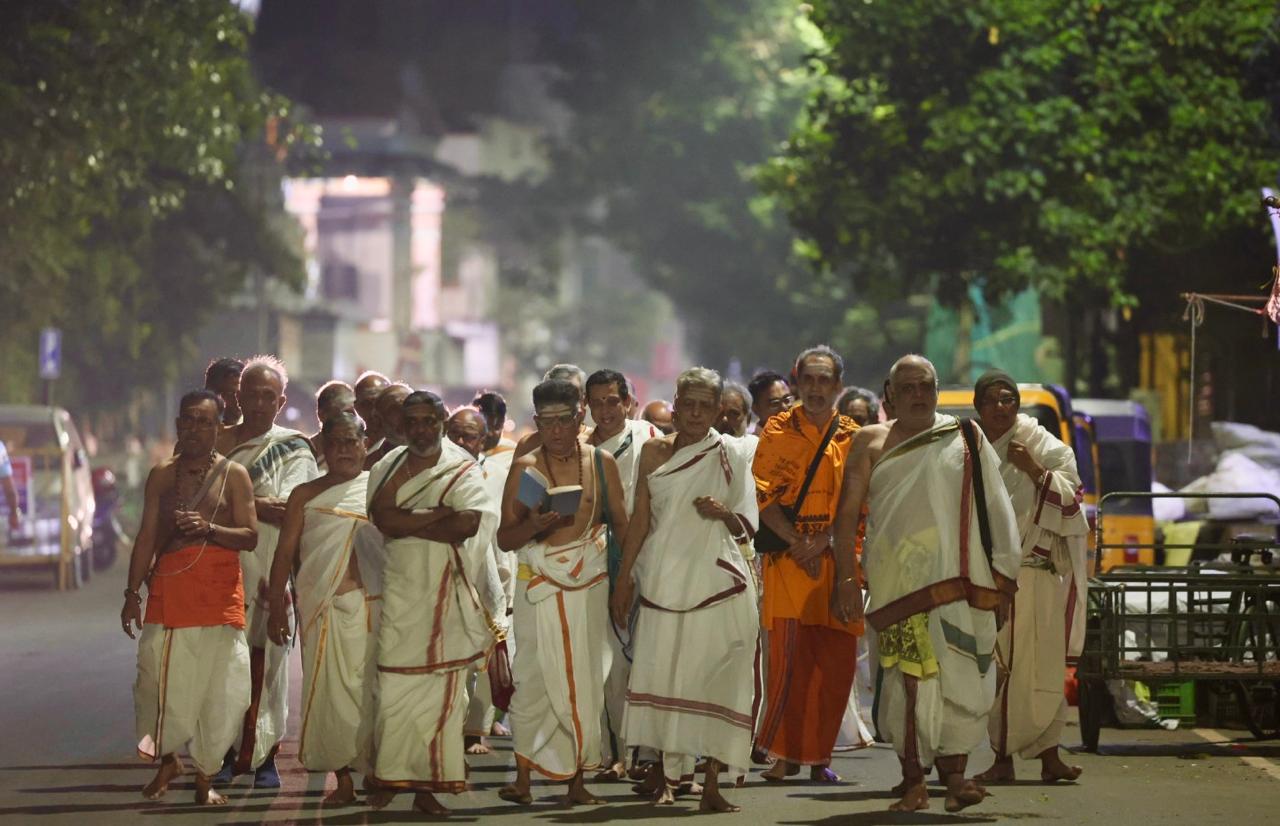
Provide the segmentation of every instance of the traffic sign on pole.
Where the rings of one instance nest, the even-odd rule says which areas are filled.
[[[46,380],[56,379],[60,376],[62,332],[59,328],[47,327],[41,330],[39,341],[39,377]]]

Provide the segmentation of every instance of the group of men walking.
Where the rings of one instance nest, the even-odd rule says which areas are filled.
[[[1044,782],[1077,779],[1057,753],[1065,717],[1064,666],[1083,638],[1086,527],[1072,451],[1019,411],[1018,385],[995,370],[977,382],[973,421],[937,414],[937,371],[921,356],[904,356],[890,370],[882,420],[874,394],[844,392],[842,358],[821,345],[800,353],[789,375],[761,373],[744,389],[699,366],[678,376],[672,404],[640,406],[622,373],[557,364],[532,391],[535,430],[518,443],[504,438],[505,401],[490,391],[450,414],[439,397],[368,372],[352,386],[332,381],[317,394],[318,432],[310,437],[275,424],[289,381],[284,365],[270,357],[214,362],[204,384],[180,400],[175,454],[152,470],[120,619],[127,634],[141,628],[135,696],[139,754],[161,764],[143,793],[155,799],[184,771],[179,752],[191,755],[198,803],[224,803],[216,787],[250,771],[258,788],[280,785],[274,758],[285,733],[289,648],[300,637],[304,669],[298,757],[306,769],[337,775],[328,805],[356,801],[355,772],[378,809],[406,790],[423,813],[447,814],[437,795],[467,789],[466,752],[483,753],[498,705],[513,739],[516,778],[498,794],[518,806],[531,804],[533,774],[567,784],[566,803],[597,804],[585,781],[639,780],[635,790],[663,804],[696,793],[703,811],[736,811],[720,790],[762,763],[766,781],[781,783],[807,769],[810,782],[839,783],[829,764],[835,747],[872,744],[855,680],[860,655],[872,663],[874,729],[895,748],[903,770],[893,810],[926,809],[925,775],[936,767],[951,812],[982,801],[986,784],[1014,780],[1013,755],[1039,758]],[[988,736],[998,759],[985,773],[968,778],[966,756]]]

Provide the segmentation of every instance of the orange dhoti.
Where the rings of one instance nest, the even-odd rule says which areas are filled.
[[[186,750],[199,770],[209,776],[217,771],[240,728],[240,722],[249,702],[249,651],[245,640],[243,592],[238,553],[214,546],[195,546],[163,555],[157,562],[150,582],[143,630],[139,641],[137,677],[134,690],[138,755],[149,760]]]
[[[840,623],[830,616],[828,607],[835,563],[827,556],[817,579],[813,579],[788,557],[770,557],[765,559],[762,622],[768,631],[768,662],[765,712],[757,737],[757,747],[776,758],[803,765],[825,765],[830,761],[857,670],[857,627]]]

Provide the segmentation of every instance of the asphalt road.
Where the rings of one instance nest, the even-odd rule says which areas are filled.
[[[413,822],[424,818],[411,811],[407,794],[378,814],[362,806],[323,811],[320,802],[327,777],[307,774],[296,761],[296,741],[287,741],[282,750],[282,790],[255,792],[245,777],[231,787],[229,806],[205,811],[190,804],[190,782],[177,783],[163,802],[146,802],[138,792],[154,770],[136,759],[133,749],[131,685],[134,677],[135,644],[121,633],[118,620],[124,577],[123,559],[113,571],[97,575],[83,591],[64,593],[48,591],[47,577],[3,575],[0,580],[0,711],[0,824],[326,823],[345,824]],[[1102,753],[1067,756],[1086,770],[1079,785],[1040,785],[1036,763],[1018,763],[1023,780],[1012,786],[992,787],[993,796],[957,817],[943,813],[941,790],[935,787],[930,811],[906,815],[885,812],[898,768],[892,750],[879,747],[835,758],[833,767],[847,781],[837,786],[767,785],[754,773],[745,788],[726,791],[745,811],[717,818],[719,822],[841,825],[980,823],[1007,821],[1086,824],[1280,824],[1280,742],[1256,744],[1241,733],[1199,729],[1170,732],[1105,729]],[[637,799],[625,785],[593,785],[608,805],[570,810],[554,804],[558,786],[535,786],[536,805],[522,811],[497,799],[496,790],[513,775],[509,741],[498,739],[494,755],[473,759],[473,791],[443,801],[455,809],[454,822],[492,821],[496,823],[655,823],[696,815],[696,801],[683,800],[660,810]],[[972,771],[985,768],[992,758],[986,748],[971,757]],[[1067,745],[1079,745],[1078,728],[1067,729]],[[295,654],[294,691],[301,685]]]

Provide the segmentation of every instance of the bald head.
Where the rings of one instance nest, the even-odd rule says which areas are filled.
[[[938,397],[938,378],[936,370],[930,361],[921,356],[913,354],[898,359],[891,368],[889,380],[896,419],[911,431],[925,429],[931,426],[935,415]]]
[[[925,370],[932,378],[936,388],[938,381],[938,376],[935,366],[926,358],[917,354],[909,354],[898,359],[893,365],[889,373],[889,383],[893,384],[897,375],[905,368],[915,368]]]
[[[378,396],[390,383],[387,377],[377,372],[367,371],[358,378],[354,386],[355,399],[354,404],[355,410],[366,423],[370,443],[375,442],[385,434],[381,423],[378,419],[375,407]]]
[[[477,409],[470,407],[462,407],[455,411],[449,418],[446,425],[446,436],[453,442],[477,458],[484,447],[488,431],[486,419]]]
[[[413,392],[411,388],[401,383],[387,385],[377,395],[374,407],[376,418],[382,427],[383,435],[396,444],[404,444],[403,413],[402,403]]]
[[[669,402],[662,400],[655,400],[648,403],[643,409],[641,418],[651,424],[664,434],[671,434],[674,430],[672,408]]]

